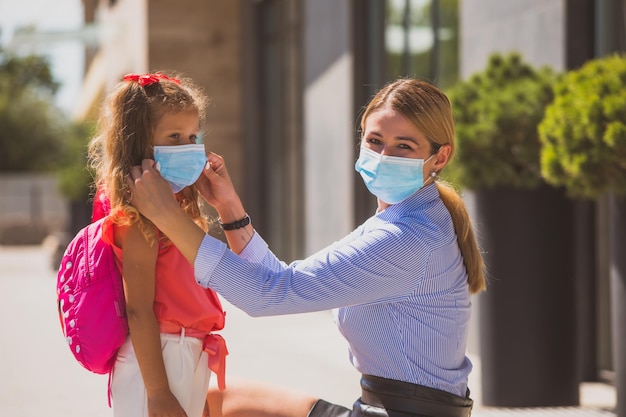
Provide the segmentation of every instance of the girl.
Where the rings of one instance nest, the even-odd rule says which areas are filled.
[[[129,336],[118,353],[112,376],[111,389],[114,417],[159,416],[198,417],[202,415],[211,370],[217,373],[219,385],[223,387],[224,363],[227,352],[223,338],[211,332],[224,328],[224,313],[216,293],[196,285],[192,266],[166,236],[129,204],[130,193],[125,181],[132,167],[145,158],[155,158],[162,176],[167,179],[182,211],[205,231],[208,225],[198,206],[198,192],[193,184],[201,173],[207,161],[204,146],[195,144],[207,100],[190,81],[173,78],[158,73],[142,75],[130,74],[111,92],[102,109],[98,134],[90,143],[89,154],[96,176],[96,185],[107,201],[108,216],[103,227],[104,239],[113,245],[118,266],[122,270],[129,330]]]

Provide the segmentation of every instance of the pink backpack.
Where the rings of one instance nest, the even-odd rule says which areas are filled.
[[[118,349],[124,342],[128,333],[128,329],[125,311],[125,301],[121,274],[115,263],[113,248],[102,239],[103,218],[87,226],[77,233],[68,246],[62,259],[57,278],[57,296],[59,316],[62,329],[72,353],[82,366],[92,372],[100,374],[110,373],[114,364]]]

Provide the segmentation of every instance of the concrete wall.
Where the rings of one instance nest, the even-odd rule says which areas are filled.
[[[85,16],[89,18],[93,14],[96,18],[96,23],[100,33],[100,41],[98,50],[89,50],[86,71],[78,98],[72,112],[72,118],[76,120],[92,120],[98,117],[100,106],[104,97],[113,86],[117,84],[122,76],[130,72],[141,73],[148,71],[147,54],[146,0],[118,0],[112,8],[107,0],[100,0],[96,10],[90,10]]]
[[[353,63],[350,34],[350,2],[346,0],[306,0],[304,12],[305,24],[304,49],[305,82],[304,91],[304,114],[305,198],[306,232],[305,253],[309,254],[344,236],[352,229],[353,221],[352,213],[354,164],[353,150],[356,145],[353,140],[352,83]]]
[[[494,52],[506,53],[514,50],[520,52],[525,60],[534,65],[547,65],[557,70],[565,69],[565,0],[464,0],[460,2],[460,24],[461,28],[460,43],[460,70],[462,79],[483,69],[490,54]]]
[[[68,226],[69,216],[69,206],[67,201],[60,193],[57,179],[54,175],[40,174],[1,174],[0,179],[0,236],[2,236],[0,244],[31,243],[41,243],[41,241],[35,242],[48,234],[64,232]]]
[[[171,69],[182,72],[204,88],[212,103],[207,112],[207,128],[204,140],[208,148],[224,156],[228,163],[229,171],[237,189],[241,190],[242,151],[241,146],[241,35],[240,1],[235,0],[224,1],[182,0],[174,2],[167,0],[150,0],[148,8],[148,64],[150,71]]]
[[[96,14],[98,23],[103,29],[103,41],[87,72],[80,97],[73,115],[77,120],[96,117],[103,96],[118,82],[121,76],[129,72],[142,73],[161,70],[178,72],[192,79],[204,89],[212,103],[207,112],[207,128],[205,138],[208,148],[225,156],[229,164],[229,171],[238,189],[241,181],[241,119],[240,100],[241,34],[240,3],[236,0],[223,1],[181,0],[175,2],[164,0],[118,0],[112,8],[107,1],[101,0]]]

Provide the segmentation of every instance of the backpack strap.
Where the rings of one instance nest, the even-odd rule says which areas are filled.
[[[108,400],[108,404],[109,408],[112,408],[112,389],[111,391],[112,385],[112,379],[113,367],[112,367],[108,375],[108,381],[107,385],[108,389],[107,392]]]

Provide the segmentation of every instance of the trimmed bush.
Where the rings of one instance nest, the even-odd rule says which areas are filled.
[[[544,116],[545,107],[553,100],[553,86],[557,76],[547,66],[537,70],[524,62],[519,54],[514,52],[507,55],[493,54],[484,70],[457,84],[447,91],[453,106],[457,136],[457,155],[444,172],[446,178],[464,188],[481,189],[503,186],[526,189],[533,189],[545,183],[541,176],[540,163],[540,145],[537,128]]]
[[[579,69],[570,71],[556,84],[554,101],[546,110],[546,114],[538,129],[542,145],[541,164],[542,173],[548,183],[564,186],[570,195],[580,197],[595,198],[610,190],[618,194],[626,195],[626,57],[618,55],[613,55],[608,57],[589,61]]]

